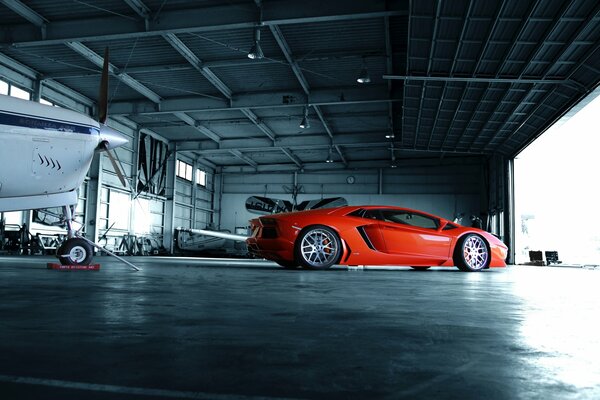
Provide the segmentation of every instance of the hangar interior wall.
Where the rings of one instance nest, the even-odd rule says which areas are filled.
[[[487,162],[482,158],[473,158],[455,163],[442,161],[428,164],[408,163],[393,169],[377,169],[346,171],[315,172],[266,174],[224,174],[220,202],[220,228],[233,231],[237,228],[248,226],[248,220],[258,216],[245,210],[245,201],[250,196],[256,195],[288,200],[292,199],[290,192],[296,179],[297,184],[301,189],[297,201],[340,196],[345,198],[350,205],[391,205],[404,206],[428,212],[453,220],[457,214],[471,215],[478,214],[487,209],[487,197],[484,193]],[[351,185],[346,179],[351,175],[356,180]]]

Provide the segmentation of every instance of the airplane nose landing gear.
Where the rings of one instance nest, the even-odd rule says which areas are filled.
[[[77,237],[77,233],[72,224],[74,208],[73,206],[65,206],[63,209],[66,221],[67,229],[67,239],[57,250],[57,256],[62,265],[89,265],[93,256],[93,249],[88,242],[81,238]]]
[[[73,228],[72,224],[73,220],[74,206],[65,206],[63,209],[67,227],[67,239],[58,249],[56,254],[62,265],[89,265],[93,256],[93,248],[95,247],[104,252],[116,258],[129,266],[136,271],[140,270],[139,268],[110,251],[106,249],[86,238]]]
[[[62,265],[89,265],[92,259],[93,253],[93,249],[87,242],[80,238],[69,238],[57,249],[57,255]]]

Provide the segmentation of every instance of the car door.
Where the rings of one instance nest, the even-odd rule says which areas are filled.
[[[413,264],[423,263],[433,265],[446,261],[450,255],[451,238],[438,229],[440,221],[435,218],[409,210],[381,209],[380,213],[382,219],[380,223],[381,230],[388,253],[406,257],[406,263]]]

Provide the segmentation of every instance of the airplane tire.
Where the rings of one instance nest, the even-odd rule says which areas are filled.
[[[89,265],[93,256],[93,249],[86,241],[80,238],[71,238],[64,242],[57,250],[57,256],[62,265]]]

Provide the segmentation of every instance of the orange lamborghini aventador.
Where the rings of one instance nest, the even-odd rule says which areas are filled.
[[[336,264],[347,265],[397,265],[410,266],[416,269],[426,269],[432,266],[455,266],[464,271],[478,271],[491,267],[506,267],[507,246],[495,236],[480,229],[462,226],[439,217],[415,210],[389,206],[347,206],[343,207],[270,215],[251,220],[252,236],[246,240],[250,252],[276,262],[285,268],[326,269]]]

